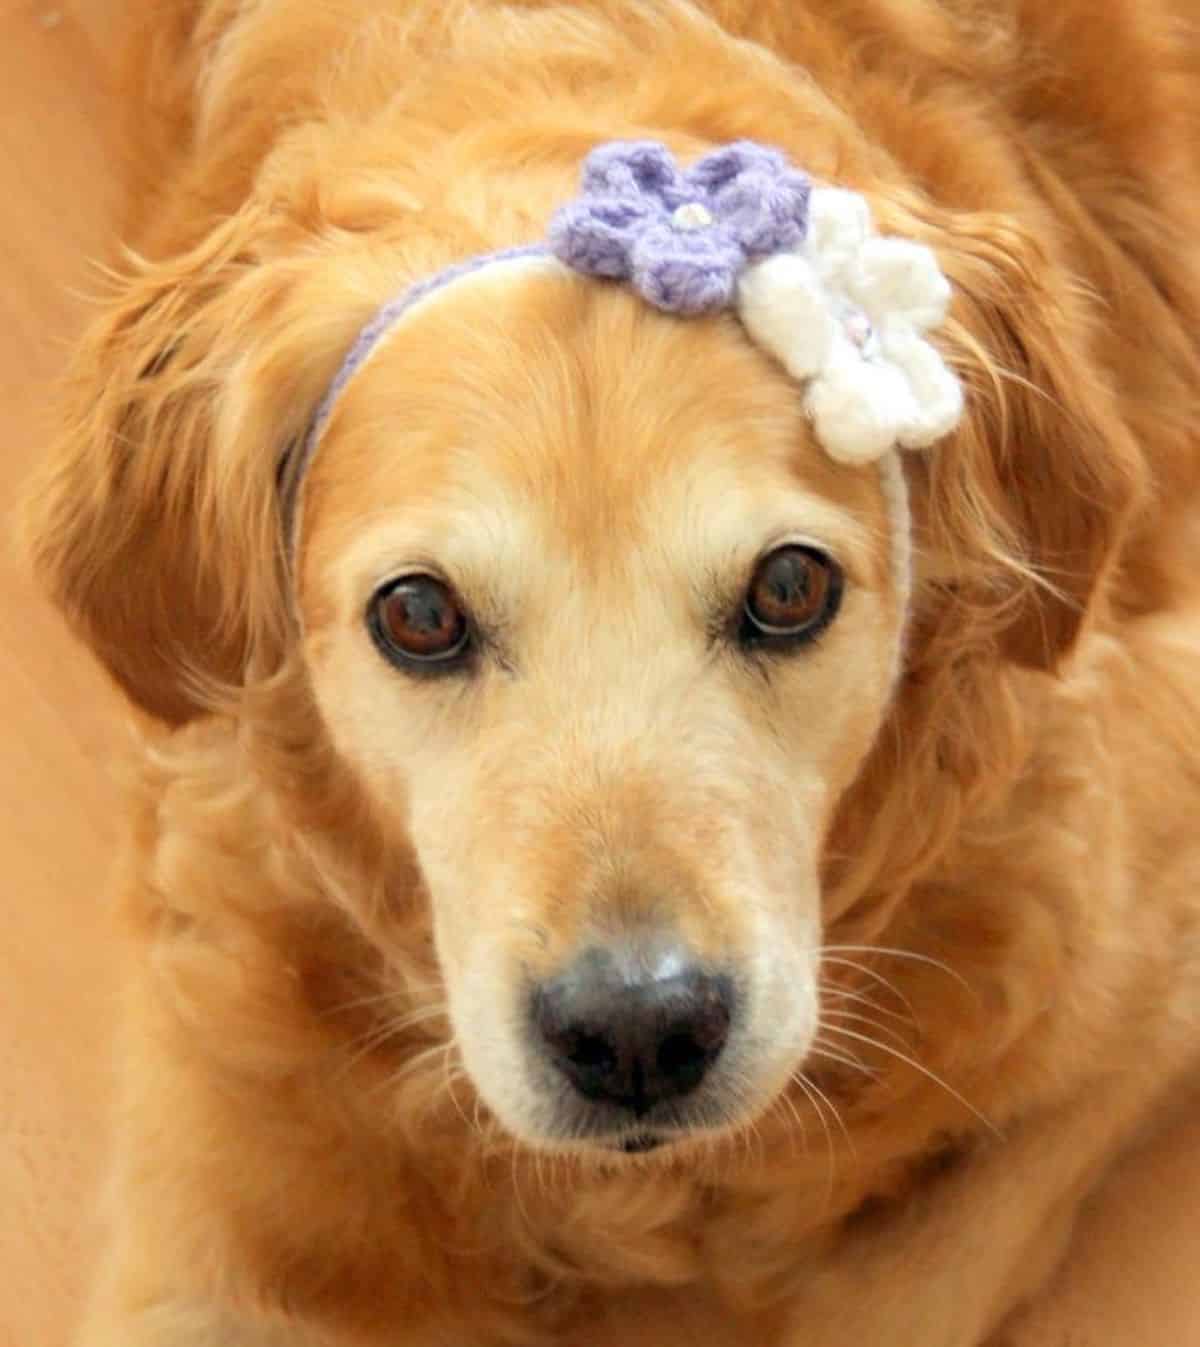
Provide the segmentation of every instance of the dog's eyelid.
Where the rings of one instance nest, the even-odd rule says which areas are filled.
[[[452,589],[456,593],[460,593],[460,588],[449,574],[433,558],[415,557],[401,564],[391,564],[385,569],[381,569],[371,578],[367,593],[373,595],[394,586],[402,580],[415,577],[427,577]]]
[[[807,493],[799,493],[759,534],[759,546],[753,554],[743,558],[748,570],[770,552],[780,547],[794,545],[815,549],[832,559],[842,570],[848,582],[859,588],[876,589],[885,583],[890,555],[890,531],[849,508]]]
[[[764,559],[781,548],[797,547],[821,554],[843,568],[840,546],[801,531],[788,531],[772,539],[760,549],[754,560],[755,567]]]
[[[765,542],[746,563],[746,575],[750,574],[767,556],[781,548],[792,546],[808,549],[821,554],[834,563],[842,573],[847,584],[870,588],[872,571],[871,542],[864,531],[857,529],[853,536],[832,537],[833,529],[820,535],[801,528],[788,528],[769,534]]]

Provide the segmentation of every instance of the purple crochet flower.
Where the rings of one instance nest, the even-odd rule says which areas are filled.
[[[799,246],[805,238],[811,185],[807,175],[790,167],[783,154],[751,141],[739,141],[712,152],[682,172],[666,147],[658,142],[612,142],[594,150],[585,161],[580,197],[555,213],[548,230],[548,247],[565,265],[589,275],[630,281],[644,300],[665,311],[688,315],[731,306],[739,274],[750,261]]]

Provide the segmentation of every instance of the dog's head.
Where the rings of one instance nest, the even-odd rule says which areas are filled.
[[[724,317],[684,326],[653,314],[628,294],[564,275],[533,280],[499,270],[439,299],[397,333],[349,387],[309,480],[297,590],[316,702],[343,757],[356,765],[373,797],[404,820],[429,890],[452,1017],[469,1072],[508,1126],[528,1139],[626,1138],[629,1132],[720,1124],[773,1096],[805,1054],[814,1026],[820,915],[818,862],[831,811],[870,747],[887,705],[902,620],[890,564],[890,518],[876,473],[835,467],[806,433],[794,385]]]
[[[289,665],[301,671],[327,740],[386,830],[407,840],[423,877],[451,1021],[466,1068],[487,1105],[524,1142],[637,1150],[679,1134],[721,1131],[762,1111],[802,1065],[816,1032],[826,850],[835,817],[883,737],[904,751],[907,730],[895,670],[936,660],[959,681],[967,664],[1053,666],[1074,641],[1134,495],[1136,476],[1062,309],[1048,315],[1037,250],[1012,227],[963,215],[920,224],[961,291],[944,343],[973,392],[964,426],[909,473],[917,533],[915,592],[897,566],[895,486],[875,467],[839,466],[814,442],[792,380],[726,315],[685,322],[653,312],[629,293],[570,275],[495,270],[432,301],[391,337],[342,394],[304,488],[303,528],[294,554],[281,517],[275,471],[385,283],[378,250],[339,244],[297,260],[277,226],[246,210],[186,256],[146,268],[93,334],[79,365],[81,411],[37,498],[35,552],[43,577],[137,704],[169,721],[203,710],[206,687],[238,688]]]

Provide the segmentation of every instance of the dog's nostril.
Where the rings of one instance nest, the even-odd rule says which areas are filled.
[[[669,1036],[659,1047],[657,1054],[657,1065],[660,1072],[669,1077],[683,1077],[695,1072],[697,1084],[707,1065],[708,1051],[702,1047],[697,1038],[689,1034],[677,1034]]]
[[[606,1039],[596,1034],[576,1033],[571,1036],[564,1055],[581,1068],[592,1070],[610,1070],[616,1066],[617,1058],[612,1046]]]
[[[533,1004],[535,1026],[548,1058],[582,1096],[644,1114],[657,1103],[687,1094],[699,1085],[723,1049],[731,1025],[734,998],[730,978],[702,970],[677,951],[653,961],[626,951],[623,956],[606,950],[587,951],[566,973],[535,990]],[[656,977],[655,968],[670,970]]]

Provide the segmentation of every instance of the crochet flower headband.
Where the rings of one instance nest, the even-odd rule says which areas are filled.
[[[816,185],[778,152],[753,142],[739,141],[713,151],[682,171],[666,147],[656,142],[614,142],[598,147],[585,160],[580,196],[553,216],[545,242],[475,257],[426,278],[384,305],[358,336],[319,405],[304,441],[280,470],[282,506],[294,549],[302,481],[341,392],[398,323],[431,295],[495,265],[560,264],[578,273],[627,284],[651,306],[682,318],[731,308],[750,336],[803,385],[803,401],[817,439],[831,457],[848,465],[880,462],[896,526],[893,550],[900,588],[907,587],[909,532],[903,478],[891,449],[926,447],[955,427],[963,409],[961,386],[924,335],[943,321],[951,291],[930,249],[908,240],[876,236],[865,199],[849,191]]]
[[[732,307],[753,339],[777,358],[793,377],[807,382],[806,405],[818,438],[832,457],[847,463],[871,462],[896,445],[925,447],[954,427],[962,411],[961,387],[922,335],[943,319],[951,291],[930,250],[911,241],[874,236],[867,202],[852,192],[815,186],[778,152],[745,140],[712,152],[681,173],[665,146],[650,142],[609,144],[593,151],[585,163],[581,196],[556,214],[550,225],[548,247],[559,260],[580,273],[628,281],[650,305],[683,316]]]

